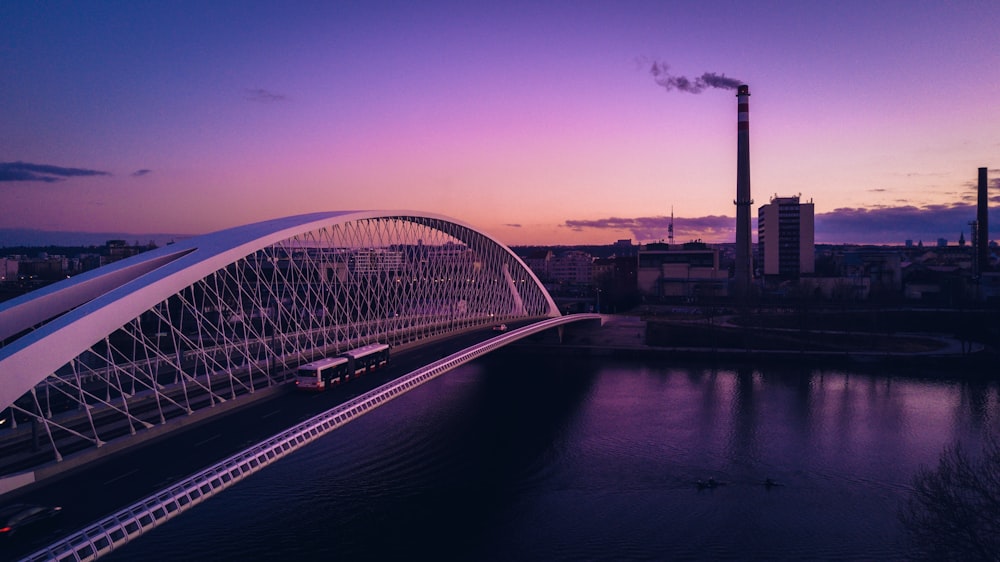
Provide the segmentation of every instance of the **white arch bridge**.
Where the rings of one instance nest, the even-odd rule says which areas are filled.
[[[537,278],[508,247],[472,227],[443,216],[407,211],[343,211],[307,214],[251,224],[177,242],[55,284],[0,305],[0,454],[12,467],[38,465],[38,454],[59,462],[67,455],[113,442],[118,446],[179,417],[205,413],[209,408],[234,403],[283,384],[298,365],[367,344],[411,345],[497,323],[559,317],[558,309]]]

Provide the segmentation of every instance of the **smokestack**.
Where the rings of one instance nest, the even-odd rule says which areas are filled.
[[[975,242],[977,255],[977,273],[981,273],[989,269],[989,240],[988,217],[988,209],[989,205],[987,183],[987,168],[982,167],[978,169],[978,194],[977,217],[977,229]]]
[[[735,286],[736,297],[742,297],[748,295],[753,276],[751,234],[751,206],[754,202],[751,198],[749,159],[749,134],[748,99],[750,95],[748,85],[743,84],[737,87],[738,109],[738,143],[737,166],[737,193],[734,202],[737,208],[736,213]]]

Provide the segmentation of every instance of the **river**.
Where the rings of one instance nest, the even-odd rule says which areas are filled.
[[[910,553],[897,514],[918,468],[935,465],[942,448],[959,440],[970,450],[978,450],[986,431],[1000,432],[1000,393],[997,382],[963,382],[958,376],[875,373],[798,367],[728,368],[605,359],[550,357],[504,353],[459,368],[383,406],[112,554],[108,560],[332,560],[436,559],[441,560],[901,559]],[[695,482],[712,478],[723,485],[700,490]],[[780,486],[761,485],[769,477]]]

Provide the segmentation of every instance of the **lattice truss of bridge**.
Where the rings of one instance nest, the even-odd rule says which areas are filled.
[[[452,219],[423,213],[366,211],[317,213],[252,224],[178,242],[102,267],[0,305],[0,474],[62,459],[68,454],[122,440],[172,421],[286,382],[298,365],[370,343],[406,344],[511,320],[558,316],[556,305],[535,276],[510,249],[487,235]]]

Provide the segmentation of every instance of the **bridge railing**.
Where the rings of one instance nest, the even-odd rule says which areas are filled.
[[[88,561],[95,560],[199,504],[267,466],[377,407],[457,367],[522,338],[571,322],[601,319],[598,314],[579,314],[548,319],[508,332],[434,362],[333,408],[225,459],[161,491],[147,497],[24,558],[28,561]]]

